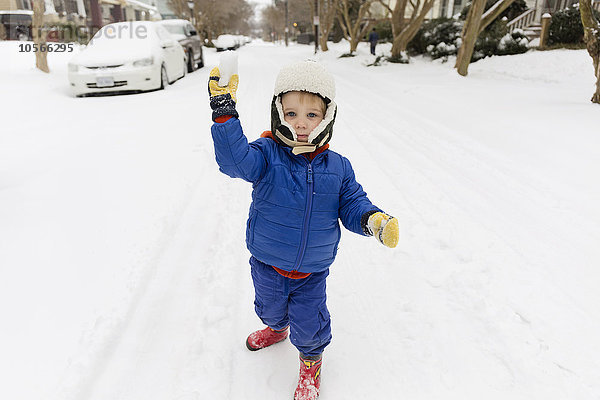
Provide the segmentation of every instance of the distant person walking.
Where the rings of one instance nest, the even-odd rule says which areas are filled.
[[[370,43],[370,51],[372,55],[375,55],[375,50],[377,43],[379,39],[379,36],[376,30],[376,28],[373,28],[369,35],[368,39]]]

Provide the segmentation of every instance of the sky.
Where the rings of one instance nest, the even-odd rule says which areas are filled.
[[[256,3],[260,5],[267,5],[272,3],[272,0],[252,0],[249,2],[254,3]]]

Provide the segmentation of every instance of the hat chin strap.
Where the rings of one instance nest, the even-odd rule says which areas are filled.
[[[296,155],[301,154],[314,152],[317,148],[317,145],[301,142],[291,140],[287,138],[278,130],[274,133],[281,141],[292,148],[292,153]]]

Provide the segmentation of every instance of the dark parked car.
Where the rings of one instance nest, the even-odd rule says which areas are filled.
[[[180,43],[184,50],[186,55],[186,60],[188,68],[188,72],[192,72],[197,68],[202,68],[204,65],[202,42],[197,32],[191,23],[188,20],[174,19],[158,21],[179,43]]]

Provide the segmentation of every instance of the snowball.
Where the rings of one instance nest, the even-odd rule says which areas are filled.
[[[228,85],[230,79],[232,75],[237,74],[238,68],[238,59],[236,51],[226,51],[221,55],[220,60],[219,66],[220,78],[218,85],[223,87]]]

